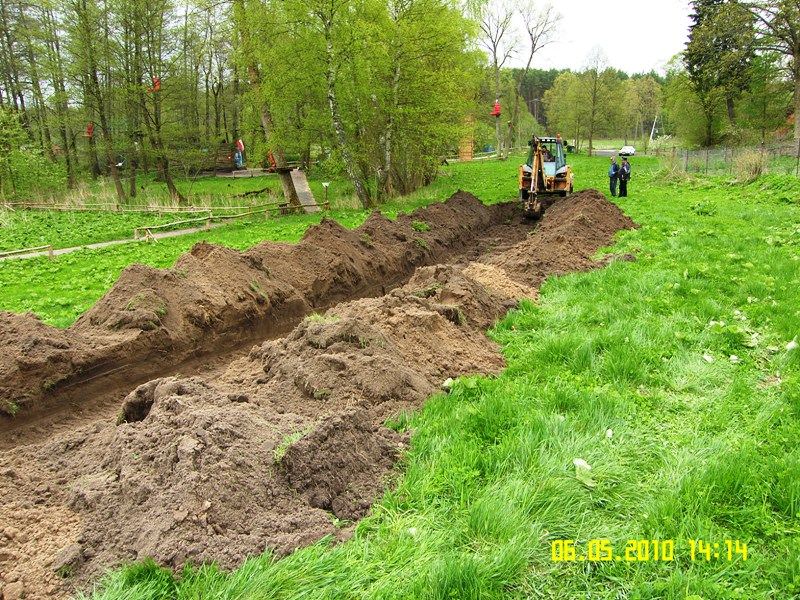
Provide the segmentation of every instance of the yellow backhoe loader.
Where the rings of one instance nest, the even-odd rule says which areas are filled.
[[[526,164],[520,166],[519,173],[519,191],[525,217],[538,219],[551,202],[553,197],[560,196],[564,197],[573,191],[573,172],[571,167],[567,165],[563,142],[560,136],[552,137],[538,137],[534,135],[529,142],[530,148]]]

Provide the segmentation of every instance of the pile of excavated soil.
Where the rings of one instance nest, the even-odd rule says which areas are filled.
[[[411,275],[417,266],[441,262],[469,247],[489,226],[513,216],[513,206],[486,206],[469,193],[458,192],[445,202],[421,208],[392,222],[376,211],[359,227],[351,231],[328,219],[309,229],[298,244],[265,242],[245,252],[205,243],[198,244],[169,270],[137,265],[125,269],[111,290],[72,326],[64,331],[42,324],[35,316],[0,312],[0,379],[0,415],[28,411],[43,401],[59,401],[59,394],[85,381],[109,375],[124,383],[143,381],[201,351],[214,351],[240,343],[242,338],[257,339],[287,331],[304,315],[348,299],[381,294]]]
[[[490,292],[453,266],[436,266],[419,269],[407,285],[382,297],[348,302],[306,319],[286,337],[257,346],[216,381],[173,377],[154,380],[137,388],[125,399],[120,421],[75,432],[37,447],[20,448],[15,460],[38,465],[35,474],[15,472],[15,492],[0,511],[4,518],[18,512],[26,500],[13,501],[21,495],[43,504],[59,506],[71,516],[71,528],[58,545],[47,546],[47,556],[37,555],[38,580],[53,580],[53,572],[70,573],[65,583],[86,582],[111,565],[150,556],[170,567],[213,561],[229,569],[268,548],[281,555],[331,534],[339,540],[350,532],[335,525],[334,518],[351,521],[362,517],[380,494],[407,438],[382,426],[387,418],[420,405],[445,379],[467,373],[497,372],[504,366],[499,351],[481,332],[515,303],[510,297]],[[32,546],[10,542],[8,568],[27,571],[25,554]],[[50,538],[48,520],[38,519],[26,527],[25,542]]]
[[[589,190],[556,202],[547,210],[541,224],[525,243],[518,244],[508,251],[488,257],[485,262],[501,268],[511,277],[525,284],[538,286],[549,276],[590,269],[598,266],[591,258],[597,250],[610,243],[616,231],[636,227],[635,223],[601,193],[593,190]]]
[[[0,530],[0,580],[26,591],[28,598],[62,597],[119,563],[149,557],[170,567],[214,561],[226,568],[236,568],[246,557],[269,550],[281,555],[328,535],[346,539],[351,529],[340,525],[363,517],[391,480],[395,464],[407,445],[407,437],[383,426],[388,418],[419,407],[447,378],[470,373],[498,373],[503,367],[502,355],[483,332],[522,297],[532,297],[545,273],[598,266],[589,258],[632,222],[601,196],[586,192],[558,202],[547,212],[539,228],[520,242],[504,246],[500,237],[491,252],[467,264],[419,267],[406,284],[378,297],[346,301],[304,319],[285,336],[258,344],[216,378],[168,376],[141,384],[125,398],[118,421],[97,422],[46,441],[0,452],[0,522],[15,524]],[[327,303],[322,279],[299,271],[295,275],[319,306]],[[365,230],[375,244],[389,244],[384,230],[397,225],[372,217]],[[291,247],[277,244],[246,255],[267,257],[273,271]],[[337,240],[349,233],[326,223]],[[337,264],[351,264],[343,254]],[[458,224],[457,213],[445,216]]]

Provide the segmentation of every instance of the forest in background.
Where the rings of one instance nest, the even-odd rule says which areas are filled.
[[[665,73],[629,75],[614,68],[600,50],[591,53],[581,71],[532,68],[541,47],[558,42],[565,26],[554,6],[540,2],[421,0],[115,0],[0,0],[0,193],[4,199],[56,194],[93,178],[109,177],[121,205],[136,196],[141,176],[153,176],[165,184],[175,204],[186,202],[174,181],[214,169],[219,155],[240,138],[245,141],[248,166],[259,166],[296,164],[348,179],[362,206],[373,206],[387,198],[415,190],[435,178],[442,157],[455,154],[466,138],[478,150],[492,150],[502,156],[525,143],[532,133],[559,133],[590,154],[596,139],[611,138],[647,145],[652,134],[689,147],[764,143],[777,138],[800,137],[792,117],[800,97],[800,8],[788,0],[695,0],[688,48],[669,63]],[[501,104],[501,117],[490,115],[495,100]]]

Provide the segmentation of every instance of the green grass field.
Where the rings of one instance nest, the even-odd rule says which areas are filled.
[[[620,204],[643,227],[623,233],[611,251],[635,253],[636,262],[615,262],[603,270],[549,279],[537,304],[523,303],[491,332],[507,356],[508,368],[501,376],[460,378],[451,394],[433,397],[407,421],[415,434],[398,483],[358,526],[353,540],[335,547],[322,542],[277,561],[268,555],[254,558],[229,575],[210,566],[187,570],[177,578],[147,562],[110,573],[91,596],[96,600],[353,598],[364,599],[593,599],[668,600],[787,599],[800,597],[800,353],[800,304],[796,301],[800,267],[800,203],[784,190],[795,184],[773,177],[744,186],[717,179],[688,178],[678,183],[644,172],[656,165],[639,162],[630,197]],[[515,183],[504,174],[512,165],[486,162],[455,166],[437,185],[438,192],[471,185],[490,200],[511,195]],[[585,555],[591,540],[607,540],[621,560],[553,561],[552,543],[572,539],[579,555]],[[674,540],[674,560],[643,560],[643,551],[625,555],[628,540]],[[605,184],[604,163],[578,157],[579,187]],[[711,551],[691,556],[689,539],[710,543]],[[589,474],[575,469],[576,458],[592,466]],[[732,560],[728,560],[726,539],[731,541]]]

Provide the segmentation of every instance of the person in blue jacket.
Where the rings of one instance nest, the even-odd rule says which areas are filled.
[[[612,197],[615,197],[617,193],[617,184],[619,176],[619,166],[617,165],[616,158],[612,156],[610,160],[611,160],[611,164],[609,168],[608,174],[610,181],[610,190]]]
[[[631,166],[629,161],[627,157],[622,157],[622,164],[620,167],[618,177],[619,175],[620,187],[620,197],[627,197],[627,190],[628,182],[631,176]]]

